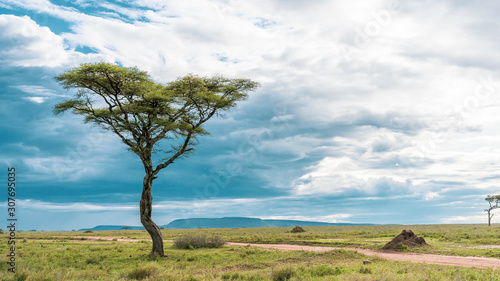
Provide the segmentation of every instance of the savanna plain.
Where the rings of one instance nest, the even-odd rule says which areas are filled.
[[[405,253],[422,253],[452,256],[467,256],[500,258],[500,225],[407,225],[304,227],[305,232],[292,233],[290,228],[261,228],[162,230],[165,241],[165,257],[153,257],[148,255],[151,250],[151,240],[145,230],[97,231],[86,233],[82,231],[54,232],[24,231],[16,233],[16,273],[8,272],[9,266],[6,262],[0,263],[0,280],[7,280],[215,280],[500,280],[499,269],[406,262],[366,256],[352,249],[366,249],[379,250],[404,229],[412,231],[426,240],[429,245],[422,247],[402,247],[397,251]],[[174,242],[186,236],[203,237],[216,237],[229,242],[268,244],[285,244],[336,247],[324,252],[276,250],[245,245],[225,245],[215,248],[199,248],[188,246],[186,250],[175,246]],[[6,261],[9,252],[8,233],[4,232],[0,236],[1,241],[0,248]],[[370,264],[364,264],[363,260],[371,260]]]

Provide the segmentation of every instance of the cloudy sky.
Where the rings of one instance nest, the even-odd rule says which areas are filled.
[[[362,0],[356,1],[244,0],[117,0],[113,1],[81,0],[1,0],[0,5],[0,117],[0,154],[4,169],[13,165],[17,170],[19,228],[26,230],[71,230],[103,224],[140,225],[138,207],[144,171],[138,157],[127,150],[117,137],[82,122],[80,117],[69,114],[53,116],[52,107],[75,93],[61,88],[53,79],[55,75],[84,63],[105,61],[146,70],[158,83],[166,83],[189,73],[251,78],[263,86],[223,118],[212,119],[206,125],[212,135],[203,137],[194,155],[178,162],[161,172],[153,187],[154,205],[153,218],[160,226],[178,218],[236,216],[340,222],[396,224],[486,223],[486,195],[499,192],[500,181],[500,73],[498,1]]]

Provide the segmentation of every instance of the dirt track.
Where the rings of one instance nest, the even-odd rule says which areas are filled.
[[[481,257],[472,257],[450,256],[426,254],[404,253],[397,252],[379,251],[365,249],[351,248],[320,247],[316,246],[285,245],[283,244],[258,244],[238,243],[228,242],[227,245],[232,246],[244,246],[249,245],[255,247],[269,248],[283,250],[292,250],[296,251],[301,250],[307,251],[322,252],[338,249],[349,250],[353,250],[371,257],[378,257],[393,260],[405,261],[423,263],[447,265],[467,267],[486,268],[500,269],[500,259]]]
[[[75,236],[70,238],[78,239],[79,240],[83,238],[85,239],[81,241],[95,241],[104,240],[109,241],[128,242],[133,242],[142,241],[137,239],[123,238],[114,237],[110,237],[86,236]]]
[[[426,254],[408,253],[404,253],[388,251],[379,251],[366,249],[352,248],[329,247],[311,246],[292,245],[284,244],[253,244],[245,243],[227,242],[226,245],[231,246],[245,246],[249,245],[253,247],[257,247],[282,250],[300,251],[301,250],[305,251],[324,252],[339,249],[356,251],[365,255],[373,257],[378,257],[393,260],[423,263],[436,264],[467,267],[486,268],[500,269],[500,259],[483,257],[474,257],[452,256]],[[108,240],[110,241],[116,239],[116,241],[127,242],[141,241],[137,239],[110,237],[77,236],[72,238],[84,238],[88,241]],[[174,242],[170,240],[165,240],[165,242]]]

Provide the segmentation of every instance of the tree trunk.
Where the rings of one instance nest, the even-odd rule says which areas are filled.
[[[160,229],[153,221],[151,217],[152,209],[152,194],[151,190],[152,184],[154,177],[152,174],[147,174],[144,178],[143,185],[143,189],[141,198],[140,203],[140,216],[141,222],[151,237],[153,243],[153,247],[150,255],[159,256],[164,256],[163,241],[162,233]]]
[[[492,210],[488,210],[488,226],[491,226],[491,219],[493,216],[493,214],[490,215],[491,211]]]

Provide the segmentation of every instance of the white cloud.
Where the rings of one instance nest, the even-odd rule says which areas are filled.
[[[29,199],[19,199],[18,202],[20,207],[21,205],[23,209],[32,209],[42,211],[48,211],[71,212],[96,211],[116,211],[135,210],[139,207],[135,205],[126,205],[122,204],[118,205],[110,204],[103,204],[81,203],[55,203]]]
[[[23,159],[24,164],[33,172],[28,178],[36,178],[46,180],[53,179],[64,182],[74,182],[90,176],[95,176],[103,173],[99,168],[87,164],[83,162],[83,158],[76,153],[72,153],[65,157],[59,157],[55,156],[51,157],[28,157]]]
[[[487,216],[485,212],[484,215],[480,215],[462,216],[455,216],[447,217],[442,219],[441,222],[446,224],[475,223],[480,223],[487,222]]]
[[[55,94],[53,90],[45,88],[41,86],[33,85],[20,85],[18,86],[14,86],[14,88],[16,88],[24,92],[29,94],[42,96],[49,97],[64,97],[64,95]]]
[[[68,49],[64,42],[64,38],[53,33],[49,28],[41,26],[27,16],[19,17],[11,15],[0,15],[0,37],[3,43],[0,46],[0,54],[2,58],[0,61],[9,65],[27,67],[38,67],[42,66],[51,67],[59,67],[65,65],[73,65],[82,62],[103,59],[102,56],[93,54],[87,55]]]
[[[345,219],[353,216],[350,214],[331,214],[333,215],[315,216],[260,216],[259,218],[263,219],[278,220],[292,220],[307,221],[324,222],[333,223],[346,222],[342,219]]]
[[[15,146],[23,151],[32,152],[32,153],[35,152],[35,153],[40,152],[40,149],[38,147],[34,146],[26,145],[23,143],[19,143],[15,144]]]
[[[12,10],[14,8],[4,3],[0,3],[0,7],[6,9]]]
[[[57,154],[48,154],[44,151],[37,150],[30,153],[27,156],[19,158],[29,171],[29,175],[26,175],[26,179],[35,182],[46,182],[50,181],[59,182],[78,182],[88,178],[105,177],[110,170],[110,167],[120,168],[127,163],[113,161],[119,154],[121,160],[134,155],[129,154],[125,154],[125,147],[119,145],[119,140],[112,135],[100,133],[95,130],[87,130],[79,133],[69,135],[63,129],[69,126],[77,126],[81,121],[74,118],[68,118],[64,120],[59,119],[47,120],[38,123],[36,128],[33,132],[34,136],[40,133],[37,131],[46,132],[46,137],[53,138],[59,138],[63,137],[71,141],[67,147],[60,147]],[[134,173],[128,172],[127,175],[121,175],[120,177],[130,176]]]
[[[25,99],[31,102],[40,104],[46,102],[44,101],[48,98],[46,97],[23,97],[23,99]]]
[[[40,104],[45,102],[46,100],[57,97],[66,97],[66,95],[63,95],[55,94],[53,90],[48,89],[41,86],[29,85],[21,85],[17,86],[12,86],[28,94],[34,95],[30,97],[23,97],[21,98],[31,102]]]
[[[425,200],[432,200],[436,198],[440,197],[440,194],[436,192],[430,192],[425,195]]]

